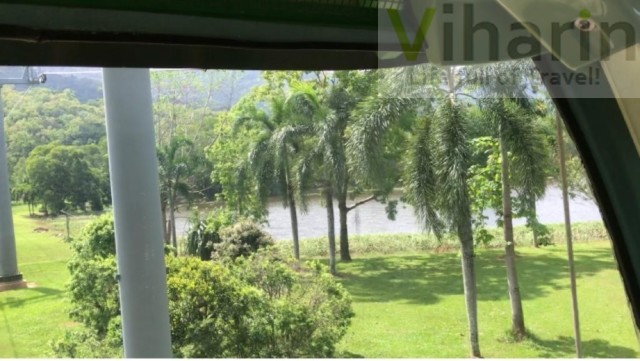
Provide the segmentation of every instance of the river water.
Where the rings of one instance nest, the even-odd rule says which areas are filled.
[[[387,218],[385,205],[371,200],[348,213],[348,225],[350,234],[412,233],[421,232],[423,228],[414,215],[413,207],[405,203],[398,201],[396,219],[392,221]],[[309,198],[307,213],[298,213],[300,239],[326,236],[327,230],[327,224],[326,211],[319,196]],[[273,198],[269,203],[268,223],[265,228],[277,240],[291,239],[290,215],[289,210],[282,207],[282,200]],[[543,198],[537,202],[538,219],[544,224],[563,223],[562,193],[557,187],[550,187]],[[570,200],[571,222],[601,221],[601,215],[596,204],[587,199],[577,197]],[[184,235],[188,227],[187,220],[189,212],[180,212],[176,220],[178,233]],[[496,217],[494,211],[489,211],[485,214],[489,217],[488,225],[495,226]],[[336,233],[339,233],[338,216],[338,211],[336,207],[335,211]],[[389,199],[400,199],[401,192],[394,192]],[[514,219],[515,226],[524,224],[524,219]]]

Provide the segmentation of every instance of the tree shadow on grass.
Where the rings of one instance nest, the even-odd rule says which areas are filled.
[[[20,327],[20,325],[15,325],[11,323],[7,317],[6,309],[12,308],[19,308],[27,304],[31,305],[36,302],[42,301],[53,297],[57,297],[64,292],[62,290],[44,287],[37,287],[33,288],[30,288],[0,293],[0,314],[2,317],[1,321],[3,322],[8,335],[8,339],[12,352],[12,357],[16,358],[19,357],[13,336],[13,327]],[[15,292],[19,292],[19,296],[14,296]],[[42,317],[47,317],[46,315],[42,315]]]
[[[533,347],[539,350],[539,356],[543,358],[551,358],[572,357],[575,353],[575,343],[572,337],[561,336],[554,340],[547,340],[541,339],[534,334],[528,333],[527,341],[532,343]],[[583,340],[581,344],[582,357],[595,358],[636,358],[638,355],[635,350],[623,346],[613,345],[608,341],[600,339],[593,339],[589,340]]]
[[[0,299],[0,310],[5,307],[12,308],[18,308],[22,307],[26,304],[31,304],[61,295],[65,291],[58,289],[43,287],[33,287],[35,288],[22,289],[19,296],[14,296],[9,293],[1,294],[3,299]]]
[[[336,352],[335,358],[365,358],[365,356],[347,351]]]
[[[459,270],[456,275],[455,265],[460,263],[456,260],[455,254],[442,254],[437,257],[427,256],[381,257],[353,260],[349,266],[349,271],[343,274],[342,281],[356,302],[389,302],[400,301],[413,302],[421,304],[430,304],[438,302],[440,293],[447,292],[448,287],[457,285],[452,283],[452,279],[459,276]],[[454,289],[449,292],[457,293]]]
[[[463,289],[459,255],[455,253],[432,254],[416,256],[396,256],[365,258],[352,261],[343,274],[342,281],[356,302],[403,302],[419,304],[431,304],[439,302],[442,296],[463,294]],[[553,291],[568,288],[568,267],[565,248],[548,248],[533,254],[528,253],[517,258],[517,266],[522,296],[524,300],[542,297]],[[489,250],[476,257],[476,269],[479,300],[503,300],[508,299],[504,261],[502,250]],[[604,270],[616,269],[610,250],[604,249],[590,249],[575,251],[577,274],[580,279],[592,276]]]

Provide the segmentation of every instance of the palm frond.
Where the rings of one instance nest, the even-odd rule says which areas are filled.
[[[546,189],[546,171],[549,167],[551,159],[541,128],[537,127],[530,112],[514,99],[506,98],[491,98],[483,101],[482,105],[489,124],[496,130],[501,142],[505,142],[511,158],[510,167],[510,176],[515,190],[533,199],[538,199],[543,196]]]
[[[511,176],[516,189],[538,199],[543,196],[546,189],[547,170],[551,162],[551,157],[542,134],[535,125],[531,116],[521,109],[515,103],[505,99],[508,118],[505,121],[505,141],[513,159],[511,163]]]
[[[384,134],[405,114],[414,108],[418,100],[411,98],[404,98],[371,96],[361,103],[354,113],[355,123],[351,129],[351,136],[347,144],[347,151],[351,158],[357,160],[353,165],[354,171],[366,178],[371,178],[374,182],[383,179],[387,168],[382,149]]]
[[[438,215],[437,209],[438,205],[436,200],[439,198],[437,194],[437,182],[433,149],[433,138],[431,121],[427,119],[419,126],[409,149],[408,161],[405,168],[404,186],[405,188],[405,196],[408,202],[414,206],[415,212],[418,219],[422,221],[424,228],[432,231],[439,236],[441,232],[441,222]]]
[[[439,202],[444,215],[451,224],[457,224],[470,218],[470,201],[467,182],[471,156],[471,150],[467,135],[468,128],[462,107],[451,101],[446,101],[437,111],[433,130],[434,136],[434,142],[435,174],[438,180],[438,186]]]
[[[318,94],[310,83],[298,81],[292,84],[291,92],[285,101],[285,108],[304,119],[309,120],[315,118],[322,118],[323,105]]]
[[[473,89],[481,95],[487,97],[502,97],[527,100],[532,94],[537,72],[530,59],[496,63],[478,66],[470,66],[462,68],[464,86]]]

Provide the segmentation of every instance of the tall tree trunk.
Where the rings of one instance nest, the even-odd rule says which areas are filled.
[[[537,227],[534,226],[532,231],[533,237],[533,246],[537,249],[540,245],[538,238],[538,231]],[[531,204],[530,206],[534,217],[537,217],[537,208],[536,203],[534,198],[530,199]],[[535,221],[537,222],[537,218]]]
[[[169,199],[169,208],[171,228],[171,239],[172,245],[175,250],[174,252],[177,256],[177,249],[178,251],[177,242],[177,235],[175,217],[175,196],[174,192],[170,190]]]
[[[169,226],[167,222],[167,209],[166,204],[161,204],[162,226],[163,224],[163,236],[165,244],[169,245],[171,244],[170,237]]]
[[[525,335],[524,317],[521,298],[518,281],[516,266],[515,246],[514,242],[513,229],[511,192],[511,188],[509,176],[509,163],[508,152],[504,140],[500,138],[500,146],[502,161],[502,193],[504,233],[505,245],[505,259],[508,287],[508,291],[511,303],[512,317],[512,332],[516,340],[521,340]]]
[[[336,253],[335,230],[335,220],[333,204],[333,195],[329,186],[325,191],[325,199],[327,215],[328,229],[329,255],[329,266],[331,274],[336,275]]]
[[[348,223],[347,221],[348,209],[346,197],[346,192],[340,192],[338,200],[339,219],[340,227],[340,255],[341,261],[347,262],[352,260],[350,255],[348,235]]]
[[[460,243],[462,256],[461,261],[466,309],[467,312],[469,337],[471,356],[477,358],[481,357],[479,342],[477,302],[477,293],[474,260],[475,256],[474,251],[472,226],[470,217],[466,216],[458,225],[458,235]]]
[[[296,203],[293,190],[291,184],[287,184],[287,195],[291,221],[292,232],[293,240],[294,256],[296,260],[300,260],[299,244],[298,225],[297,214]]]
[[[558,151],[560,167],[562,192],[563,196],[563,204],[568,258],[571,292],[573,317],[574,335],[576,355],[577,359],[581,357],[581,339],[578,304],[577,295],[576,276],[575,272],[571,224],[569,204],[568,186],[566,169],[562,123],[560,115],[556,113],[556,123]]]

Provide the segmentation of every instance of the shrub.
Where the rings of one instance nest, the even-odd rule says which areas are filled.
[[[103,259],[93,259],[80,262],[70,261],[71,279],[68,286],[69,296],[72,306],[70,313],[71,319],[81,323],[94,332],[100,338],[107,333],[110,321],[121,313],[118,294],[118,285],[115,278],[117,272],[115,259],[112,255]]]
[[[67,265],[71,275],[70,281],[68,285],[69,296],[73,306],[70,312],[70,318],[83,324],[99,337],[103,337],[107,332],[110,320],[119,314],[119,304],[117,284],[115,280],[116,273],[115,250],[115,236],[113,219],[110,214],[106,214],[89,223],[83,230],[80,237],[72,242],[72,248],[76,252]]]
[[[176,357],[200,358],[205,357],[247,357],[252,354],[251,349],[257,345],[254,334],[259,335],[259,316],[265,305],[258,291],[237,279],[230,271],[213,262],[204,262],[195,258],[173,258],[169,260],[168,284],[173,351]]]
[[[260,249],[274,244],[273,238],[254,222],[249,220],[242,220],[232,225],[220,229],[219,234],[220,242],[214,245],[214,255],[219,258],[229,258],[234,259],[238,257],[250,255]]]
[[[353,315],[350,298],[345,289],[332,278],[324,267],[316,263],[310,264],[310,268],[302,268],[289,256],[285,256],[274,247],[262,248],[268,238],[254,225],[243,224],[228,231],[227,243],[256,245],[256,253],[222,263],[201,260],[196,258],[167,256],[168,273],[167,278],[173,354],[179,357],[327,357],[333,355],[336,343],[344,336]],[[104,218],[87,227],[75,248],[76,254],[70,263],[71,279],[69,290],[73,307],[71,316],[83,326],[67,332],[64,337],[50,344],[57,357],[116,357],[122,354],[120,315],[115,259],[113,254],[105,254],[106,247],[97,247],[109,244]]]
[[[115,238],[114,223],[112,214],[108,213],[101,216],[86,225],[78,238],[71,243],[76,256],[84,259],[103,258],[111,255],[115,255]]]
[[[332,357],[335,351],[335,346],[345,334],[354,315],[351,306],[351,299],[346,289],[331,276],[326,266],[316,261],[308,263],[307,268],[296,271],[298,264],[291,256],[287,256],[274,246],[260,250],[249,257],[237,259],[234,267],[238,276],[246,282],[260,289],[268,301],[270,313],[264,318],[269,322],[266,331],[268,344],[263,348],[269,352],[255,355],[257,357],[284,357],[288,358],[299,357]]]
[[[66,332],[62,338],[49,343],[55,356],[69,358],[118,358],[123,356],[122,349],[121,327],[120,316],[112,319],[109,325],[107,334],[103,336],[99,336],[90,329],[84,328],[74,329]]]
[[[188,255],[198,257],[202,260],[210,260],[214,249],[214,245],[220,243],[221,240],[219,234],[220,228],[232,224],[235,217],[229,213],[224,211],[220,211],[209,215],[206,219],[202,219],[198,212],[194,213],[190,219],[190,227],[186,241],[186,249]]]

